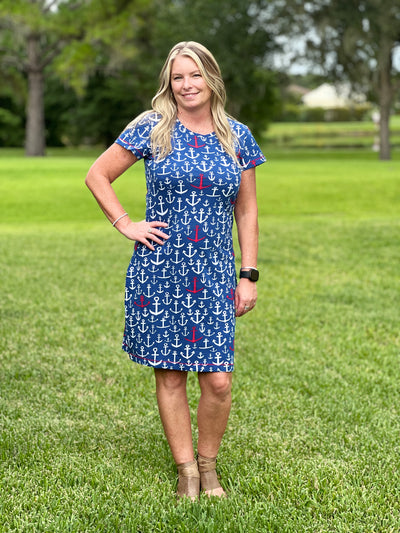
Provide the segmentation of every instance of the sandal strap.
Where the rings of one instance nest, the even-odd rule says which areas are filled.
[[[196,460],[188,462],[177,465],[178,474],[179,478],[178,477],[177,497],[182,498],[186,496],[192,499],[197,499],[199,495],[200,487],[200,474],[198,468]]]
[[[216,469],[216,457],[212,458],[208,458],[200,455],[198,455],[198,464],[199,472],[202,473],[211,471]]]
[[[204,491],[211,491],[214,489],[220,488],[221,486],[218,479],[216,471],[216,457],[212,458],[208,458],[198,455],[198,460],[199,470],[201,478],[201,489]]]

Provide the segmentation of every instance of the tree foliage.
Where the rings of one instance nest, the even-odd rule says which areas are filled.
[[[313,30],[308,41],[308,51],[319,64],[335,79],[348,79],[357,87],[368,93],[376,96],[380,110],[380,158],[390,159],[389,119],[395,93],[399,88],[399,73],[394,69],[393,56],[396,46],[400,45],[400,0],[311,0],[304,4],[303,16],[308,17]]]
[[[47,140],[50,144],[87,142],[108,144],[123,126],[142,110],[149,108],[151,99],[156,90],[158,73],[170,47],[180,40],[197,40],[211,49],[220,64],[228,92],[228,111],[251,127],[255,133],[262,133],[271,117],[277,100],[275,78],[270,69],[266,68],[267,59],[276,46],[272,27],[259,23],[270,2],[255,0],[249,3],[238,0],[217,2],[210,0],[164,2],[159,0],[14,0],[3,0],[0,6],[1,41],[0,62],[2,72],[11,72],[25,84],[24,96],[27,102],[27,124],[26,133],[28,153],[39,154],[44,152],[46,123]],[[14,119],[0,116],[0,120],[22,124],[21,109]],[[60,105],[57,118],[57,100]]]
[[[85,3],[77,1],[47,0],[31,0],[27,2],[23,0],[3,0],[0,5],[1,45],[1,61],[4,67],[13,67],[27,82],[26,127],[26,148],[28,155],[43,155],[45,147],[45,127],[44,104],[45,70],[68,42],[79,37],[81,30],[73,14],[76,10],[83,9]]]

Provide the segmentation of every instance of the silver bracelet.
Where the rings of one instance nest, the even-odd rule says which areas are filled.
[[[118,217],[112,224],[112,225],[114,228],[116,224],[119,220],[128,215],[128,214],[126,211],[125,213]]]

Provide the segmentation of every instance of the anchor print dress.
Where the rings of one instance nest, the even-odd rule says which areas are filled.
[[[168,229],[161,228],[171,236],[163,245],[155,244],[154,251],[137,242],[127,272],[125,294],[125,324],[123,348],[134,362],[156,368],[203,372],[232,372],[234,365],[235,301],[236,278],[232,235],[233,211],[240,184],[241,171],[263,163],[265,159],[248,128],[235,120],[229,120],[238,140],[238,158],[242,169],[226,153],[214,133],[205,135],[195,134],[176,121],[172,139],[172,152],[163,160],[157,162],[151,151],[150,136],[152,129],[157,123],[157,114],[149,113],[133,128],[128,127],[115,142],[131,151],[139,159],[144,158],[147,190],[146,201],[146,220],[168,222]]]

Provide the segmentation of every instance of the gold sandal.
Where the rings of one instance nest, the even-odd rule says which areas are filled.
[[[190,462],[184,463],[177,465],[178,473],[178,478],[177,497],[180,498],[189,497],[193,502],[197,500],[199,496],[200,488],[200,476],[197,463],[195,460]]]
[[[219,483],[216,471],[216,458],[208,458],[198,455],[198,465],[200,476],[200,480],[201,490],[204,491],[207,496],[225,497],[227,496],[225,492]]]

